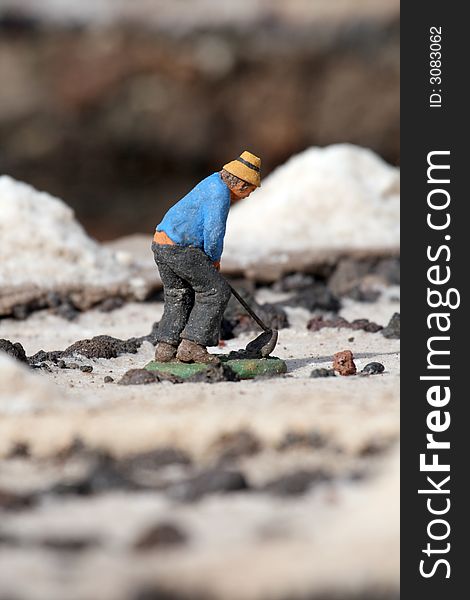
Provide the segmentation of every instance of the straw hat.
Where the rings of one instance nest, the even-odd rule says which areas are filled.
[[[261,163],[261,159],[247,151],[244,151],[239,158],[228,163],[223,167],[226,171],[248,183],[260,188],[261,182],[260,173]]]

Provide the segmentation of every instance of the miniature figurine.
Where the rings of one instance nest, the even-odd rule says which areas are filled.
[[[261,159],[246,151],[237,159],[226,164],[221,171],[208,176],[183,198],[170,208],[156,229],[152,248],[164,288],[164,313],[159,325],[155,358],[156,362],[168,362],[174,359],[185,362],[218,363],[219,359],[207,351],[207,346],[218,345],[222,317],[231,294],[231,288],[219,272],[227,219],[230,205],[250,195],[260,184],[260,173]]]

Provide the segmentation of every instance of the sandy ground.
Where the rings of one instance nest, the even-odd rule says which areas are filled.
[[[118,459],[163,447],[179,448],[190,456],[195,470],[217,466],[226,437],[248,431],[260,443],[257,452],[240,453],[231,465],[245,474],[251,490],[207,495],[197,502],[183,503],[162,492],[111,490],[91,496],[51,496],[25,510],[0,514],[0,598],[25,598],[35,600],[104,600],[168,598],[272,599],[315,598],[398,598],[399,561],[398,452],[399,418],[399,341],[361,331],[326,329],[316,333],[307,331],[308,311],[286,308],[292,327],[281,331],[275,354],[287,361],[287,377],[235,383],[123,386],[102,381],[107,374],[117,381],[129,368],[142,367],[152,358],[154,347],[145,341],[138,353],[111,360],[78,358],[69,361],[93,366],[93,373],[53,367],[51,373],[38,373],[57,387],[51,398],[16,404],[14,399],[0,403],[0,489],[25,493],[47,488],[78,466],[56,460],[77,438],[88,447],[105,449]],[[105,333],[122,339],[147,334],[163,312],[161,303],[132,303],[110,313],[90,310],[71,323],[44,311],[34,314],[25,321],[0,320],[0,337],[21,342],[29,356],[39,350],[63,349],[77,340]],[[371,360],[385,364],[383,375],[313,379],[308,376],[314,367],[331,367],[333,353],[351,348],[359,370]],[[269,482],[298,470],[326,469],[330,480],[314,485],[303,494],[282,496],[262,490]],[[376,303],[346,302],[340,314],[348,319],[367,317],[385,326],[399,306],[392,289]],[[143,552],[135,549],[135,542],[150,526],[169,521],[185,532],[186,542],[172,547],[157,545]],[[295,446],[281,449],[287,435],[313,432],[325,442],[315,447]],[[57,544],[44,544],[45,537],[63,540],[80,538],[88,542],[79,552],[57,551]],[[220,353],[243,347],[249,339],[248,335],[229,341]],[[28,444],[29,457],[11,456],[11,450],[20,443]],[[270,301],[280,298],[262,289],[257,301]],[[166,475],[178,477],[174,465]]]

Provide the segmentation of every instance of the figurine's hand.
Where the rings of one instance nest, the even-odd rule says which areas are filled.
[[[213,263],[217,271],[220,271],[220,261],[216,261]]]

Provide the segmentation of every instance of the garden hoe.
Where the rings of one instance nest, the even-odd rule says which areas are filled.
[[[238,354],[243,354],[247,358],[265,358],[269,356],[276,346],[278,338],[278,331],[269,327],[265,324],[263,322],[253,310],[232,286],[230,286],[231,291],[234,296],[240,303],[247,312],[263,330],[262,334],[248,344],[244,350],[238,352]]]

